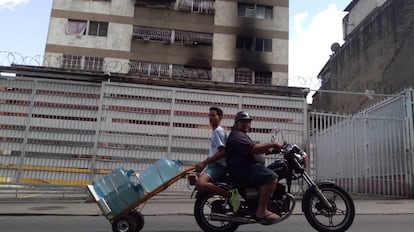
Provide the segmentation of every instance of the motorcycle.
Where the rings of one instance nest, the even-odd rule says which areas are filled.
[[[267,167],[278,174],[278,182],[274,192],[271,197],[268,204],[268,209],[281,217],[272,224],[286,220],[294,211],[296,200],[291,191],[292,181],[297,180],[304,180],[308,186],[302,197],[302,203],[301,205],[304,215],[311,226],[318,231],[345,231],[352,225],[355,215],[355,207],[352,199],[346,191],[332,182],[325,182],[315,183],[306,170],[306,162],[308,155],[298,146],[294,144],[288,144],[285,142],[282,150],[273,152],[274,153],[282,154],[283,158],[277,159]],[[237,230],[239,226],[244,224],[261,223],[261,221],[256,219],[255,214],[259,196],[259,189],[253,188],[238,189],[240,196],[240,209],[235,214],[229,205],[227,199],[217,194],[194,189],[195,196],[194,215],[197,223],[202,230],[206,232],[233,232]],[[214,183],[218,186],[224,189],[229,190],[235,187],[228,175],[222,181]],[[275,129],[272,133],[272,142],[274,142],[279,131]]]

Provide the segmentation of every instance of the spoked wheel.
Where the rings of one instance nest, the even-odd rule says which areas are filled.
[[[113,232],[135,232],[135,231],[137,227],[135,220],[131,215],[123,215],[119,216],[112,221],[112,228]]]
[[[353,201],[347,192],[338,186],[334,185],[323,185],[318,186],[332,206],[332,209],[328,209],[321,201],[316,194],[309,195],[303,198],[303,204],[302,204],[305,216],[309,223],[318,231],[326,232],[331,231],[335,231],[339,232],[346,231],[352,224],[354,219],[355,213],[355,209]]]
[[[202,193],[197,199],[195,203],[194,211],[194,215],[197,223],[201,229],[205,232],[233,232],[239,227],[239,223],[231,222],[218,221],[212,220],[211,215],[213,213],[225,214],[233,211],[230,207],[222,196],[216,194],[210,193]]]

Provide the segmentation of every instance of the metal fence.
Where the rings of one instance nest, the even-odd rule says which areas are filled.
[[[26,185],[56,188],[56,186],[84,186],[115,168],[122,167],[139,171],[144,169],[162,157],[181,160],[186,168],[205,158],[208,153],[209,139],[211,132],[208,121],[208,110],[210,106],[220,106],[225,113],[222,125],[229,132],[233,124],[233,115],[241,109],[249,111],[253,118],[251,138],[258,141],[270,141],[270,132],[275,126],[288,132],[286,137],[289,141],[303,145],[306,137],[307,120],[306,99],[302,98],[248,94],[200,90],[196,90],[111,82],[93,83],[35,78],[0,76],[0,185]],[[186,181],[175,183],[171,188],[186,189]]]
[[[412,197],[413,191],[413,90],[408,90],[395,97],[386,100],[360,112],[355,115],[340,115],[310,112],[310,139],[316,176],[318,180],[327,180],[334,181],[352,193],[357,193],[373,195]]]

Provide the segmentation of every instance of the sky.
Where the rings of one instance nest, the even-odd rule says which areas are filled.
[[[343,44],[342,33],[342,18],[347,14],[343,10],[352,0],[289,0],[289,86],[317,89],[319,86],[317,75],[328,60],[332,52],[330,48],[333,43]],[[5,65],[8,60],[15,60],[17,64],[19,60],[26,61],[19,64],[27,64],[28,59],[34,62],[41,61],[44,53],[48,30],[52,3],[52,0],[0,0],[0,27],[2,30],[0,37],[0,65]]]

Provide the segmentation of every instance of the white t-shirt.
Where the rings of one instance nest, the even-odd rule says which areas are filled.
[[[223,128],[219,125],[215,130],[213,130],[210,141],[209,157],[212,157],[219,149],[219,147],[225,147],[226,141],[227,141],[227,137],[226,133]],[[226,166],[226,162],[225,158],[223,158],[217,161],[218,162],[224,166]]]

